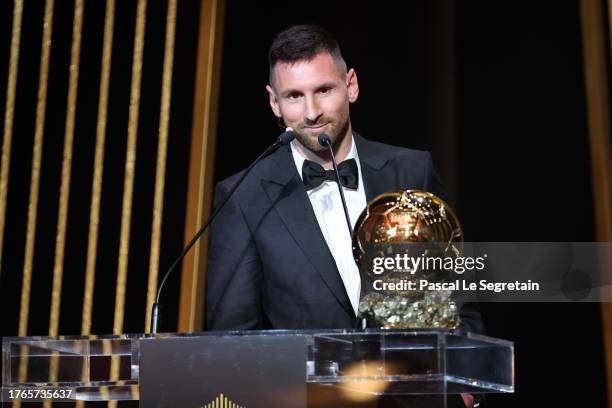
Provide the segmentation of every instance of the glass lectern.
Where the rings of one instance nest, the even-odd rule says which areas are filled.
[[[291,331],[243,331],[173,334],[70,337],[38,337],[4,338],[3,346],[2,403],[18,399],[23,401],[68,400],[102,401],[109,400],[139,400],[142,407],[265,407],[348,406],[402,406],[401,401],[409,401],[412,407],[446,407],[447,395],[463,393],[479,394],[494,393],[510,393],[514,391],[514,351],[512,342],[471,334],[465,336],[446,330],[367,330]]]

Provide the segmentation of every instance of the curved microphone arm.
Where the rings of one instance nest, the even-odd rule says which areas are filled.
[[[225,205],[236,190],[257,163],[281,146],[289,143],[293,140],[295,136],[290,127],[276,139],[275,143],[270,146],[258,157],[253,161],[230,190],[224,199],[215,209],[203,225],[199,229],[167,271],[162,279],[158,289],[155,302],[152,306],[151,321],[151,334],[157,333],[159,318],[160,297],[165,283],[174,270],[195,244]]]

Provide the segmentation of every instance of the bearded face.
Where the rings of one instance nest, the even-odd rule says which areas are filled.
[[[333,116],[323,116],[315,122],[307,122],[306,120],[296,123],[292,123],[287,125],[293,128],[297,140],[308,149],[314,152],[327,150],[327,148],[319,144],[318,137],[321,133],[328,134],[333,146],[346,134],[349,124],[349,114],[348,109]]]
[[[285,124],[293,129],[297,140],[305,147],[314,152],[325,151],[325,147],[319,145],[318,137],[322,132],[329,136],[333,145],[341,140],[348,131],[350,122],[349,109],[349,104],[357,99],[358,87],[355,72],[351,69],[348,73],[343,69],[344,64],[337,61],[328,53],[319,53],[310,60],[293,63],[278,63],[274,69],[273,86],[268,86],[271,107],[276,115],[283,118]]]

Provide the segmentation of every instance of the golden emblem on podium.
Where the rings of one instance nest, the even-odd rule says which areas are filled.
[[[431,290],[452,277],[453,273],[441,264],[462,255],[463,234],[458,218],[448,204],[433,194],[416,190],[388,192],[370,201],[357,221],[353,234],[353,254],[359,268],[362,282],[362,298],[359,305],[359,316],[368,320],[369,326],[388,329],[429,328],[456,328],[459,324],[457,307],[450,290]]]
[[[228,399],[225,395],[221,393],[214,400],[207,404],[202,406],[201,408],[247,408],[244,406],[242,406],[235,403]]]

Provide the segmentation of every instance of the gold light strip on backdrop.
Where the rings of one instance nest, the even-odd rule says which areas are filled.
[[[125,169],[119,254],[116,288],[113,334],[121,334],[123,327],[127,274],[133,190],[134,183],[137,141],[138,120],[140,97],[140,91],[143,57],[146,11],[146,0],[138,0],[132,68],[132,76],[128,123],[128,136]],[[119,358],[113,357],[111,363],[110,380],[118,379],[120,362]],[[108,407],[117,407],[116,401],[110,401]]]
[[[43,21],[43,28],[38,89],[32,164],[28,210],[28,218],[26,230],[26,246],[25,250],[20,305],[18,336],[27,336],[32,274],[32,261],[34,249],[34,241],[38,201],[39,184],[45,115],[46,108],[47,88],[49,66],[54,2],[53,0],[46,0]],[[18,375],[19,383],[25,382],[27,377],[27,362],[25,358],[20,361]],[[21,406],[19,401],[12,405],[17,408]]]
[[[96,136],[96,141],[90,210],[87,255],[83,306],[81,335],[87,335],[91,334],[91,325],[97,248],[102,184],[104,161],[105,141],[110,73],[112,54],[112,47],[114,24],[115,0],[107,0],[104,25],[103,46],[101,69]]]
[[[79,70],[82,25],[83,17],[83,6],[84,0],[75,0],[70,64],[69,69],[69,78],[63,154],[60,191],[55,250],[49,329],[49,336],[53,337],[58,335],[60,309],[66,234],[72,161],[75,117]],[[51,358],[49,369],[49,382],[56,382],[59,366],[59,358]],[[46,408],[52,405],[52,400],[45,400],[43,406]]]
[[[175,34],[176,14],[177,4],[176,0],[169,0],[166,21],[166,33],[164,55],[160,117],[156,172],[151,241],[146,309],[145,331],[150,332],[151,308],[156,296],[158,280],[161,234],[165,180],[169,117],[171,98]]]
[[[47,93],[47,88],[52,29],[54,0],[46,0],[45,7],[40,64],[34,139],[28,211],[28,217],[26,231],[26,243],[24,260],[18,336],[27,336],[27,331],[32,273],[32,269],[36,226],[41,162]]]
[[[6,103],[5,108],[2,153],[0,172],[0,266],[1,264],[4,232],[9,175],[14,114],[18,68],[20,45],[20,40],[23,10],[23,0],[15,0],[13,11],[13,19],[7,87]]]
[[[84,288],[81,335],[91,335],[91,327],[97,246],[99,226],[101,195],[104,162],[105,140],[108,104],[108,97],[112,56],[112,46],[114,26],[115,6],[115,0],[107,0],[104,25],[102,61],[101,62],[101,75],[99,93],[97,125],[96,130],[96,140],[93,177],[92,182],[92,192],[90,209],[86,271]],[[88,366],[84,364],[82,376],[84,380],[88,377]],[[77,401],[76,408],[85,408],[85,401]]]
[[[66,232],[71,175],[76,105],[79,71],[81,36],[83,16],[83,6],[84,0],[75,0],[75,4],[71,51],[71,55],[66,117],[60,191],[56,240],[50,316],[49,336],[58,336],[58,331],[63,272]]]
[[[47,88],[51,42],[54,0],[46,0],[45,7],[40,64],[34,139],[32,164],[28,210],[28,217],[26,233],[26,243],[24,259],[19,323],[18,336],[27,336],[28,316],[29,312],[32,271],[38,199],[41,162],[47,93]]]
[[[57,336],[59,321],[60,302],[62,297],[62,277],[64,269],[64,250],[66,246],[66,221],[68,217],[68,201],[70,190],[70,172],[72,168],[72,148],[74,137],[74,119],[76,108],[77,89],[79,81],[79,58],[81,51],[81,30],[83,26],[83,0],[75,0],[74,11],[74,20],[72,28],[72,46],[70,52],[70,76],[68,82],[68,97],[66,113],[66,127],[64,133],[64,154],[62,162],[62,181],[60,187],[59,207],[57,217],[57,231],[55,237],[55,258],[53,268],[53,286],[51,292],[51,311],[49,315],[49,336]]]
[[[120,238],[120,242],[115,304],[113,334],[121,334],[123,329],[124,309],[129,249],[130,229],[136,156],[138,122],[140,98],[140,90],[145,29],[146,7],[146,0],[138,0],[135,37],[133,55],[131,88],[128,123],[128,136],[125,169]]]
[[[606,40],[605,23],[603,19],[604,3],[600,0],[581,0],[580,4],[582,31],[587,108],[587,115],[589,128],[594,207],[597,236],[597,241],[612,242],[612,126],[610,114],[611,102],[609,98],[609,73],[606,60]],[[606,361],[608,406],[612,408],[612,303],[602,302],[601,307],[604,356]],[[601,265],[600,269],[602,274],[609,274],[612,267],[612,259],[600,259]],[[608,277],[602,276],[601,280],[606,282]]]
[[[210,211],[213,182],[212,174],[213,170],[216,134],[217,104],[219,85],[224,12],[224,0],[203,0],[201,4],[200,21],[193,119],[186,216],[184,237],[185,243],[189,241]],[[201,330],[204,310],[204,287],[205,259],[204,255],[207,239],[204,235],[184,259],[181,280],[179,316],[179,332]]]

